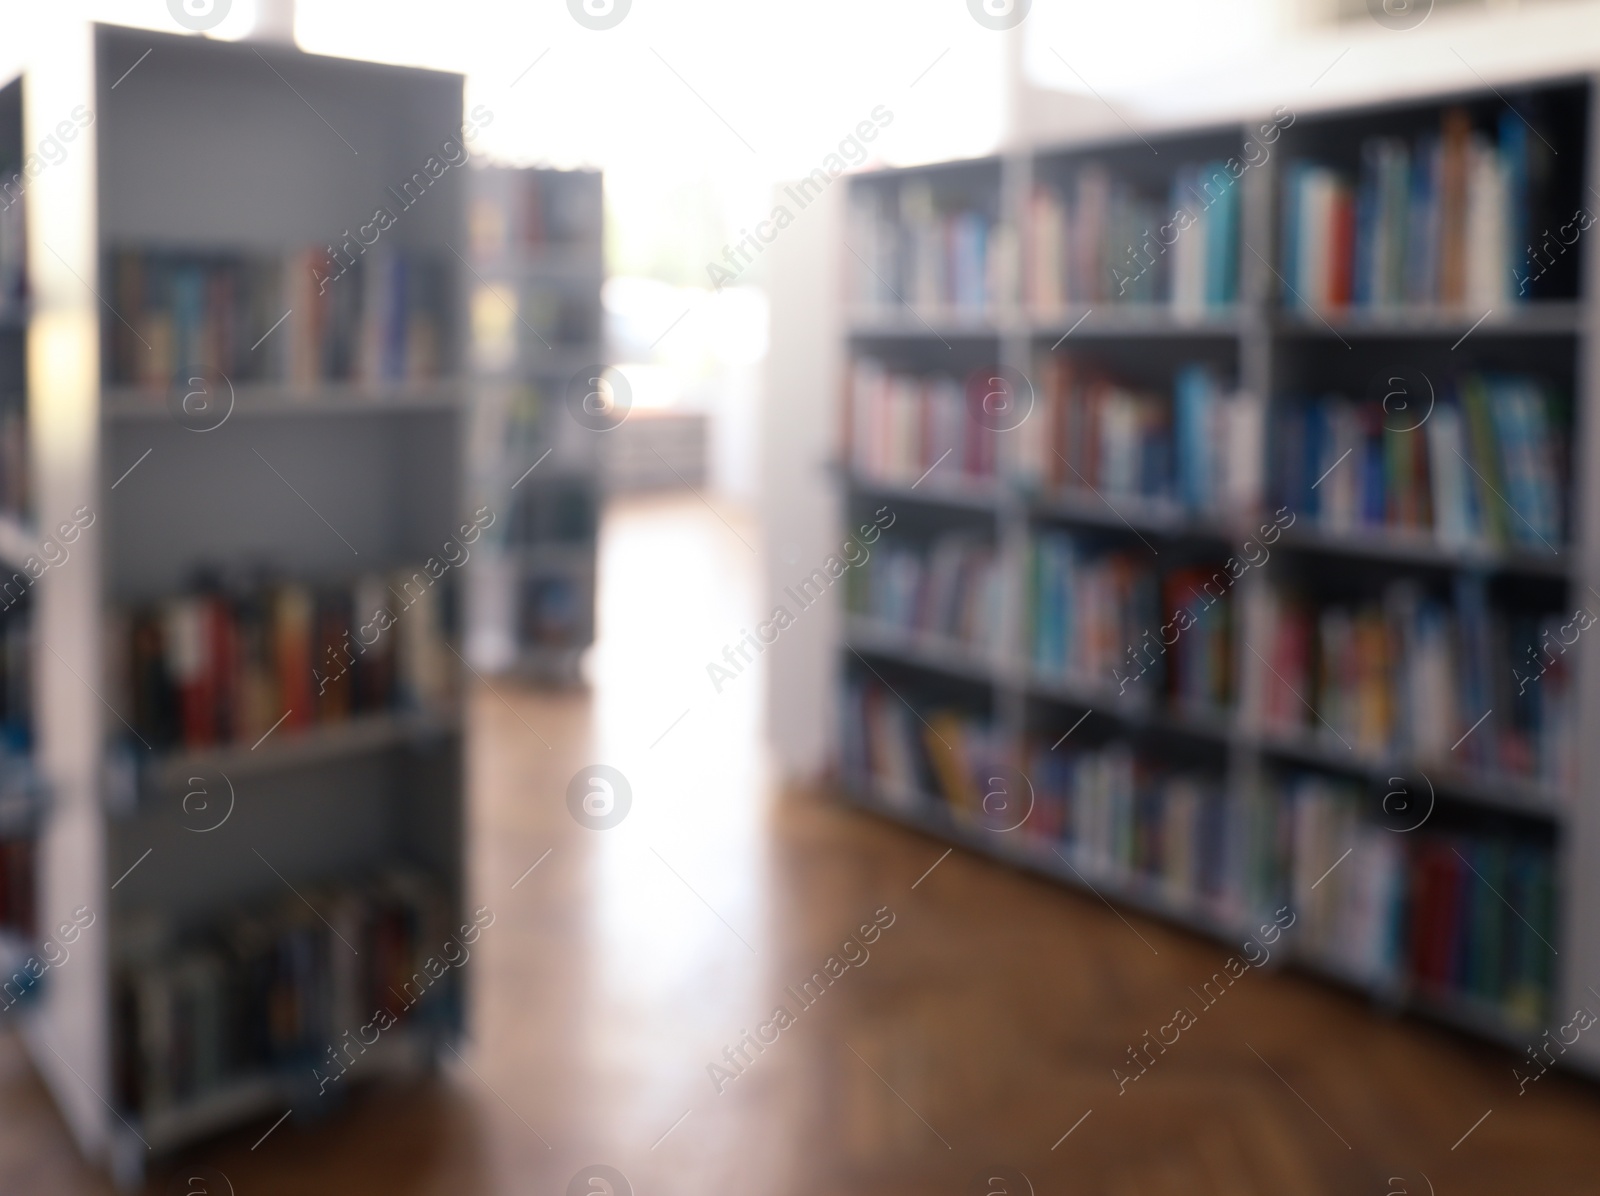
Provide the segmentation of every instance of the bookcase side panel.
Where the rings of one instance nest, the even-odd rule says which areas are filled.
[[[1571,794],[1563,850],[1563,933],[1561,939],[1561,1013],[1581,1006],[1596,1007],[1590,986],[1600,983],[1600,872],[1600,760],[1600,737],[1592,733],[1600,721],[1600,638],[1586,637],[1580,644],[1578,700],[1579,762],[1576,791]],[[1593,610],[1594,591],[1600,588],[1600,419],[1600,306],[1595,303],[1596,278],[1600,278],[1600,239],[1591,234],[1584,243],[1581,271],[1582,321],[1576,395],[1576,428],[1572,444],[1571,499],[1574,516],[1573,605]],[[1600,81],[1591,81],[1589,129],[1584,171],[1590,188],[1600,184],[1596,166],[1600,159]],[[1573,1051],[1583,1069],[1600,1072],[1600,1044],[1580,1037]]]
[[[34,309],[29,331],[29,408],[35,505],[41,533],[64,540],[60,527],[84,524],[64,556],[35,582],[37,752],[53,803],[41,841],[40,935],[47,935],[85,905],[96,919],[65,961],[45,975],[40,1005],[27,1026],[35,1059],[84,1152],[94,1156],[104,1147],[109,1115],[101,1097],[110,1087],[107,991],[107,892],[99,795],[102,740],[107,716],[102,702],[101,567],[105,503],[98,481],[99,322],[96,201],[98,132],[91,33],[85,25],[65,21],[27,77],[25,142],[37,146],[61,137],[58,129],[71,124],[74,139],[28,183],[28,252]]]

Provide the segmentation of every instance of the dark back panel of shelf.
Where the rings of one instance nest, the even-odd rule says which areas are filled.
[[[999,215],[999,185],[1001,165],[999,158],[980,158],[861,173],[850,177],[851,188],[877,192],[894,192],[906,184],[925,184],[929,186],[941,211],[979,210],[994,218]]]
[[[1426,391],[1423,375],[1440,389],[1452,379],[1471,372],[1499,372],[1531,375],[1554,386],[1569,397],[1575,391],[1577,338],[1563,334],[1503,336],[1480,330],[1453,348],[1448,337],[1396,337],[1353,341],[1354,347],[1331,337],[1310,337],[1282,343],[1275,357],[1275,393],[1291,395],[1343,394],[1352,398],[1379,401],[1402,384],[1389,381],[1397,377],[1420,395]],[[1393,400],[1389,409],[1398,412]]]
[[[392,194],[433,158],[445,165],[444,142],[462,145],[462,78],[456,75],[339,60],[261,44],[222,42],[103,27],[97,30],[100,217],[101,242],[285,249],[327,244],[370,220],[376,208],[386,205],[397,219],[382,235],[400,247],[440,247],[464,225],[465,164],[446,169],[408,209]],[[149,56],[111,92],[111,86],[148,50]]]
[[[285,882],[299,886],[357,879],[393,859],[404,834],[393,795],[406,784],[413,758],[399,751],[318,764],[314,767],[234,780],[234,811],[219,827],[199,834],[182,812],[182,790],[153,799],[137,817],[109,823],[108,868],[117,877],[148,848],[154,848],[152,859],[126,876],[112,896],[118,910],[159,909],[180,929],[213,924],[219,910],[243,908],[259,902],[295,901]],[[214,794],[225,790],[215,774],[205,781]]]
[[[1164,199],[1169,195],[1174,172],[1183,167],[1232,158],[1242,158],[1245,136],[1239,125],[1143,138],[1042,149],[1035,161],[1035,180],[1058,186],[1066,185],[1081,168],[1093,162],[1106,168],[1113,178],[1130,184],[1143,194]]]
[[[12,174],[18,171],[23,161],[22,90],[22,80],[18,78],[0,88],[0,180],[9,181]]]
[[[149,448],[151,457],[125,478],[106,502],[109,590],[118,597],[154,596],[191,583],[197,568],[262,565],[300,578],[339,577],[422,562],[439,553],[458,530],[460,417],[452,408],[387,415],[318,414],[313,407],[305,415],[256,420],[237,418],[203,434],[156,419],[109,424],[103,458],[107,487]]]
[[[1237,339],[1211,336],[1184,336],[1176,334],[1170,337],[1133,339],[1073,340],[1062,344],[1050,354],[1048,341],[1040,345],[1039,362],[1049,355],[1069,358],[1089,374],[1101,374],[1115,381],[1170,394],[1175,374],[1182,366],[1198,364],[1208,366],[1222,381],[1238,383],[1239,345]]]

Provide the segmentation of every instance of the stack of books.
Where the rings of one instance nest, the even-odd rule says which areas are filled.
[[[1522,301],[1541,292],[1529,281],[1530,181],[1538,171],[1538,143],[1530,141],[1529,127],[1515,110],[1503,111],[1496,130],[1476,129],[1463,109],[1446,109],[1439,132],[1409,142],[1389,136],[1363,142],[1358,180],[1322,164],[1296,160],[1285,168],[1283,217],[1283,303],[1304,308],[1465,306],[1480,309]]]
[[[1346,975],[1384,987],[1409,982],[1431,996],[1463,996],[1499,1009],[1516,1025],[1534,1024],[1546,1006],[1551,990],[1554,886],[1553,858],[1549,848],[1524,836],[1423,830],[1399,834],[1362,820],[1363,790],[1356,785],[1309,774],[1286,777],[1279,791],[1292,824],[1294,898],[1300,947],[1310,956]]]
[[[1325,530],[1341,534],[1376,528],[1429,537],[1443,547],[1459,549],[1522,549],[1554,555],[1565,541],[1567,518],[1562,496],[1567,492],[1568,405],[1562,396],[1531,378],[1509,375],[1468,375],[1457,381],[1442,380],[1436,394],[1411,393],[1409,382],[1404,400],[1355,402],[1339,396],[1279,405],[1271,429],[1275,500],[1307,516]]]
[[[367,386],[428,380],[441,374],[446,271],[444,264],[380,248],[347,262],[328,249],[312,249],[280,259],[125,249],[110,256],[110,289],[123,319],[105,322],[110,382],[163,390],[189,376],[226,376],[234,382],[276,382],[303,388],[336,381]]]
[[[885,626],[962,645],[977,652],[988,653],[998,648],[1001,621],[999,572],[993,543],[958,533],[948,533],[924,545],[883,538],[868,559],[846,574],[848,609]]]
[[[369,575],[346,587],[316,589],[292,582],[203,588],[121,616],[110,638],[137,734],[152,747],[194,749],[235,742],[252,743],[276,726],[279,736],[384,710],[436,709],[448,700],[449,670],[438,595],[422,569],[389,576]]]
[[[1407,974],[1424,993],[1436,996],[1458,994],[1501,1009],[1514,1024],[1536,1026],[1546,1010],[1552,989],[1555,887],[1554,864],[1549,847],[1514,838],[1455,834],[1420,838],[1411,848],[1407,889]]]
[[[1041,743],[1031,757],[1035,813],[1023,827],[1027,832],[1061,843],[1062,854],[1085,875],[1109,878],[1127,887],[1143,890],[1179,908],[1198,913],[1227,903],[1247,903],[1255,895],[1229,892],[1236,880],[1229,851],[1230,809],[1219,774],[1158,767],[1119,741],[1095,748],[1052,751]]]
[[[852,259],[855,303],[869,309],[893,308],[905,304],[927,313],[958,312],[974,316],[989,311],[1002,295],[1015,290],[1008,282],[1015,253],[989,213],[943,201],[926,182],[909,182],[897,191],[865,187],[853,191],[848,242],[855,255]]]
[[[116,1085],[121,1108],[147,1117],[207,1095],[237,1077],[294,1067],[299,1083],[316,1085],[315,1074],[336,1079],[379,1037],[374,1015],[384,1009],[393,1023],[448,1022],[449,1003],[459,997],[453,985],[436,977],[447,943],[462,962],[470,949],[454,941],[440,887],[417,872],[397,871],[359,887],[305,891],[317,914],[293,898],[274,909],[239,914],[204,934],[174,943],[153,917],[130,916],[125,958],[118,963]]]
[[[1231,589],[1227,573],[1220,568],[1187,566],[1160,573],[1147,550],[1108,551],[1078,537],[1059,532],[1042,532],[1034,542],[1032,610],[1032,660],[1037,675],[1095,689],[1115,689],[1118,694],[1147,703],[1165,701],[1193,711],[1218,711],[1228,707],[1233,697]]]
[[[34,645],[32,612],[24,605],[0,621],[0,772],[6,755],[26,753],[32,745],[33,711],[32,690]]]
[[[1170,396],[1127,384],[1091,360],[1063,354],[1046,355],[1039,363],[1037,404],[1029,418],[1031,433],[1017,444],[1019,477],[1043,487],[1089,497],[1097,492],[1107,500],[1130,499],[1171,505],[1199,517],[1218,517],[1253,512],[1260,503],[1266,407],[1256,397],[1233,390],[1204,365],[1190,364],[1177,369]]]
[[[1459,773],[1469,769],[1536,781],[1565,792],[1575,779],[1573,666],[1567,651],[1594,617],[1493,609],[1482,576],[1457,574],[1448,595],[1426,591],[1413,582],[1393,582],[1378,599],[1359,605],[1302,600],[1274,586],[1256,587],[1244,603],[1245,671],[1241,687],[1246,723],[1271,737],[1311,738],[1330,750],[1370,763],[1398,759]]]
[[[1292,855],[1289,884],[1297,915],[1296,942],[1303,952],[1331,969],[1366,984],[1385,987],[1398,983],[1405,971],[1405,928],[1403,924],[1407,881],[1407,838],[1363,818],[1363,805],[1371,809],[1375,802],[1359,784],[1316,774],[1293,774],[1275,778],[1274,800],[1282,803]]]
[[[1239,250],[1239,187],[1221,161],[1180,168],[1165,195],[1145,195],[1096,162],[1082,167],[1065,187],[1036,184],[1027,208],[1025,300],[1035,312],[1050,313],[1071,304],[1126,303],[1167,304],[1180,313],[1199,313],[1237,302]]]
[[[1075,748],[1039,739],[1029,751],[1025,775],[1006,768],[1003,751],[987,721],[936,706],[914,711],[881,685],[871,681],[850,687],[845,708],[845,776],[909,811],[927,811],[930,801],[961,823],[1009,833],[1054,850],[1081,874],[1218,924],[1238,924],[1289,904],[1296,916],[1292,950],[1348,978],[1385,988],[1408,984],[1433,997],[1463,997],[1495,1009],[1518,1026],[1535,1023],[1550,1001],[1554,900],[1553,857],[1548,847],[1523,836],[1423,828],[1406,834],[1378,826],[1362,814],[1378,800],[1355,784],[1308,773],[1266,777],[1262,784],[1229,792],[1218,773],[1161,764],[1121,741]]]
[[[479,196],[470,206],[469,233],[474,258],[480,260],[498,258],[514,251],[597,244],[601,237],[602,208],[598,176],[585,173],[527,170],[498,172],[512,193],[504,197]]]
[[[922,376],[892,371],[873,359],[857,359],[852,372],[851,458],[858,475],[879,481],[915,484],[926,474],[928,487],[956,481],[991,482],[996,472],[996,433],[970,416],[967,383],[945,373]]]
[[[842,766],[848,780],[896,807],[908,811],[925,810],[933,799],[958,816],[967,819],[980,819],[990,779],[1004,759],[999,735],[989,720],[967,712],[943,708],[916,712],[882,684],[872,682],[847,685],[844,706]]]

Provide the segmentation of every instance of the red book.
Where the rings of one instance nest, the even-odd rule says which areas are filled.
[[[206,658],[209,675],[208,686],[214,707],[213,728],[218,741],[229,741],[240,736],[242,705],[239,692],[240,669],[238,628],[232,604],[223,595],[208,595],[203,599],[204,627],[208,640]]]
[[[286,585],[279,589],[273,600],[272,625],[273,652],[276,662],[279,696],[288,715],[282,719],[285,730],[308,727],[313,720],[315,687],[312,676],[312,599],[302,586]]]
[[[1352,194],[1348,188],[1341,186],[1334,193],[1331,209],[1332,227],[1329,240],[1331,259],[1329,275],[1330,289],[1330,306],[1343,307],[1349,304],[1352,290],[1355,249],[1355,210]]]

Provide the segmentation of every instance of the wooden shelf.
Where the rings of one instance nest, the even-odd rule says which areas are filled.
[[[1274,315],[1279,332],[1298,336],[1423,337],[1459,338],[1468,335],[1521,336],[1575,335],[1583,331],[1583,306],[1575,302],[1540,302],[1460,309],[1399,307],[1384,309],[1350,308],[1314,312],[1306,309],[1283,308]]]
[[[465,402],[464,385],[460,380],[443,379],[435,381],[386,385],[331,383],[303,386],[267,383],[239,383],[234,389],[235,406],[227,418],[352,416],[427,411],[453,412]],[[154,392],[133,386],[107,386],[102,390],[101,411],[106,418],[115,420],[176,419],[168,392]]]
[[[1310,734],[1298,735],[1267,732],[1240,734],[1240,742],[1256,751],[1363,778],[1378,786],[1396,777],[1412,782],[1425,777],[1439,797],[1462,800],[1501,811],[1556,821],[1564,819],[1569,805],[1560,791],[1533,779],[1503,774],[1471,774],[1431,763],[1390,756],[1375,758],[1358,754]]]
[[[1165,304],[1103,304],[1077,305],[1059,313],[1033,313],[1029,319],[1031,337],[1055,342],[1069,335],[1072,339],[1141,338],[1238,337],[1241,327],[1241,311],[1233,305],[1183,312]]]
[[[1350,532],[1333,532],[1298,524],[1282,533],[1276,548],[1443,568],[1566,578],[1571,570],[1571,559],[1566,553],[1541,550],[1452,547],[1441,544],[1430,535],[1420,534],[1409,535],[1385,529],[1368,529]]]
[[[850,313],[847,323],[850,335],[862,337],[954,339],[993,338],[1000,336],[1000,327],[992,313],[966,310],[919,310],[908,306],[878,309],[859,309]]]
[[[295,770],[460,733],[460,714],[386,713],[362,715],[343,722],[321,724],[299,731],[276,730],[255,746],[243,743],[159,753],[137,753],[141,792],[161,792],[183,787],[191,777],[223,773],[235,778]]]
[[[910,483],[880,480],[853,473],[846,473],[845,480],[850,489],[860,493],[878,495],[898,502],[947,506],[996,513],[1006,499],[1006,493],[998,484],[973,482],[966,479],[935,481],[936,472],[919,483]]]
[[[846,614],[846,646],[860,652],[988,684],[994,680],[995,664],[975,648],[943,637],[909,632],[859,615]]]

